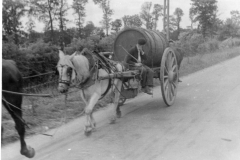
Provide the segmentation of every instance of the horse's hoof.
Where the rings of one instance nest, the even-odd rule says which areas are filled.
[[[88,126],[85,126],[85,131],[84,132],[85,136],[90,136],[92,132],[92,128]]]
[[[27,149],[23,151],[21,151],[21,154],[29,158],[33,158],[35,155],[35,151],[32,147],[28,146],[27,145]]]
[[[86,131],[84,132],[85,136],[88,136],[86,137],[90,136],[92,133],[92,131]]]
[[[116,122],[116,118],[111,118],[109,123],[111,124],[115,124]]]
[[[121,118],[122,115],[120,110],[119,112],[118,110],[117,114],[117,118]]]

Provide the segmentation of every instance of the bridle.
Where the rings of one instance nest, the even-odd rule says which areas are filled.
[[[58,83],[67,84],[65,85],[70,86],[71,83],[72,73],[73,68],[68,65],[61,65],[61,64],[56,67],[59,68],[60,66],[61,70],[61,75],[60,73],[61,77],[59,75],[59,78]],[[68,80],[62,80],[63,70],[64,67],[67,67],[67,77],[70,79]]]

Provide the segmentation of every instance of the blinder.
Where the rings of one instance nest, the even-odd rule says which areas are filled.
[[[72,70],[73,70],[70,66],[66,65],[59,65],[56,67],[61,67],[61,78],[60,76],[58,82],[61,83],[66,84],[66,85],[70,86],[72,75]],[[68,80],[62,80],[63,70],[64,67],[67,67],[67,77],[70,79]]]

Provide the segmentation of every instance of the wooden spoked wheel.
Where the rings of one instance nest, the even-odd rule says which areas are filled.
[[[176,56],[174,52],[171,48],[166,48],[163,54],[161,62],[160,75],[160,80],[162,95],[164,101],[166,105],[170,106],[175,103],[174,102],[176,97],[177,92],[179,75],[178,74],[178,68]]]

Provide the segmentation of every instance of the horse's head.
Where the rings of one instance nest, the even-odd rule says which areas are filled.
[[[64,93],[68,91],[70,85],[73,81],[76,82],[76,81],[80,83],[86,79],[89,75],[89,66],[87,58],[79,53],[80,52],[76,52],[71,55],[66,55],[61,51],[59,51],[59,61],[57,65],[57,69],[59,74],[59,78],[58,91],[62,93]]]
[[[59,78],[58,91],[62,93],[63,93],[67,92],[73,78],[75,78],[74,69],[74,68],[73,64],[71,60],[72,60],[76,53],[72,54],[71,56],[67,55],[65,55],[60,49],[59,52],[59,61],[57,65],[57,69],[59,74]]]

